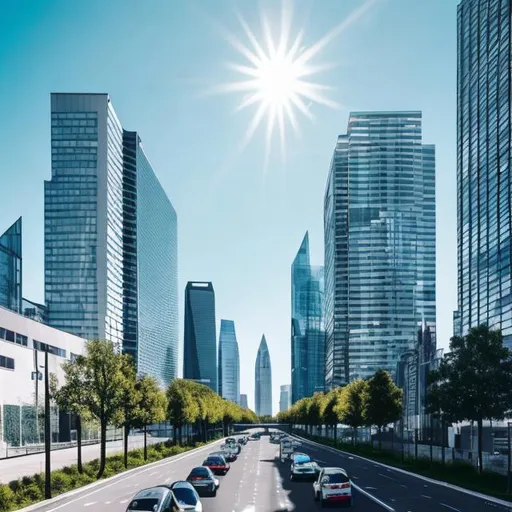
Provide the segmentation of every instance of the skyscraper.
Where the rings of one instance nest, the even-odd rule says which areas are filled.
[[[270,355],[265,337],[263,334],[260,344],[257,355],[255,367],[255,413],[260,416],[267,415],[272,415],[272,377]]]
[[[462,0],[458,6],[457,135],[458,275],[458,311],[454,317],[454,332],[463,335],[472,327],[484,323],[493,328],[501,328],[505,343],[512,348],[511,236],[512,226],[511,204],[512,188],[510,163],[511,159],[511,87],[512,15],[510,2],[502,0]]]
[[[177,215],[171,203],[154,172],[144,152],[140,136],[135,132],[123,131],[123,152],[124,162],[123,185],[123,294],[124,300],[123,317],[124,329],[123,350],[133,356],[139,373],[154,376],[164,385],[178,375],[178,297],[177,252]]]
[[[219,337],[218,368],[219,372],[218,383],[219,393],[222,397],[239,404],[240,402],[240,368],[239,349],[235,331],[235,325],[233,321],[221,319],[220,333]]]
[[[293,403],[304,397],[312,396],[315,392],[324,390],[325,368],[325,336],[323,312],[324,272],[323,267],[310,266],[309,245],[309,236],[307,231],[291,267],[291,310],[292,314],[291,329],[291,354],[292,358],[291,367],[291,399]]]
[[[176,214],[145,156],[138,134],[123,130],[107,94],[51,94],[52,177],[45,184],[45,299],[48,309],[48,323],[52,326],[88,339],[106,339],[133,356],[140,373],[152,375],[164,384],[177,375],[178,318],[177,313],[177,228]]]
[[[17,221],[8,228],[0,237],[0,305],[18,313],[22,313],[22,218],[20,217]]]
[[[291,405],[291,385],[281,385],[280,388],[280,397],[279,408],[280,412],[285,411],[289,409]]]
[[[184,347],[184,379],[190,379],[199,380],[207,385],[216,392],[218,391],[217,376],[217,362],[215,308],[215,296],[212,282],[188,282],[186,286],[185,295]]]
[[[244,408],[248,408],[248,399],[247,394],[241,394],[240,397],[240,406]]]
[[[352,112],[349,118],[347,134],[339,136],[334,152],[326,188],[324,210],[325,268],[326,387],[340,385],[358,377],[366,378],[381,367],[394,373],[399,356],[414,344],[419,325],[426,322],[431,329],[435,327],[435,146],[422,144],[421,112]]]

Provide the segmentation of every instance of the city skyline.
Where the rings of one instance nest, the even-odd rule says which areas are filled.
[[[328,96],[342,104],[339,110],[311,107],[316,122],[300,121],[301,139],[289,133],[286,165],[272,154],[264,185],[261,165],[266,133],[257,132],[252,143],[230,166],[234,143],[245,130],[253,112],[229,115],[241,99],[229,96],[201,97],[205,83],[221,83],[227,71],[222,62],[234,60],[234,51],[208,23],[214,18],[236,33],[240,26],[229,1],[203,6],[206,16],[198,15],[188,3],[176,6],[157,0],[152,10],[141,4],[91,1],[84,4],[46,6],[42,17],[42,5],[27,9],[8,1],[0,52],[0,67],[10,70],[10,80],[0,83],[0,107],[4,115],[0,131],[3,142],[2,185],[6,191],[2,231],[23,215],[24,243],[24,295],[38,303],[44,300],[43,192],[41,183],[50,176],[49,129],[49,92],[54,91],[108,91],[125,126],[134,127],[143,135],[145,149],[180,218],[179,243],[179,308],[180,374],[183,348],[184,286],[193,279],[213,281],[216,289],[216,320],[232,318],[236,321],[241,361],[241,389],[254,399],[253,359],[263,330],[266,334],[275,369],[284,368],[289,376],[290,352],[289,267],[305,229],[309,229],[311,260],[321,263],[323,258],[322,202],[329,161],[337,135],[345,130],[349,110],[422,109],[425,140],[436,142],[438,182],[437,212],[438,222],[438,346],[447,346],[452,330],[452,311],[456,309],[456,251],[455,124],[456,0],[439,0],[411,5],[402,1],[379,3],[322,50],[316,63],[333,62],[341,65],[322,74],[321,82],[336,88]],[[293,30],[303,27],[306,45],[314,43],[364,2],[341,2],[326,0],[313,9],[297,3]],[[244,17],[260,38],[258,5],[241,5]],[[121,44],[136,19],[142,25],[131,53]],[[279,23],[281,9],[273,2],[263,1],[273,25]],[[273,388],[274,410],[278,410],[279,377],[275,371]],[[397,23],[401,31],[388,30]]]

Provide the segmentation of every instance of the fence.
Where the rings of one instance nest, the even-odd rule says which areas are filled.
[[[478,452],[469,450],[462,450],[450,447],[445,447],[417,442],[412,442],[404,440],[398,438],[391,441],[387,440],[381,441],[380,445],[382,450],[403,454],[406,457],[436,461],[443,461],[443,451],[445,462],[464,462],[472,465],[478,468]],[[505,475],[508,473],[508,455],[501,454],[497,455],[487,452],[483,452],[482,466],[484,470],[491,471]],[[375,448],[379,448],[379,441],[377,436],[372,434],[371,429],[357,429],[357,443],[371,444]],[[337,440],[348,443],[353,443],[353,432],[351,428],[343,427],[337,427]],[[324,427],[313,427],[310,431],[313,435],[317,435],[323,437],[334,438],[334,433],[333,429]]]

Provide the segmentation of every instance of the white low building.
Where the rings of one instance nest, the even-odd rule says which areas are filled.
[[[84,353],[86,340],[71,334],[53,328],[4,308],[0,307],[0,457],[7,443],[14,445],[36,443],[40,433],[40,419],[36,413],[36,403],[39,409],[44,406],[44,374],[45,350],[48,350],[48,367],[50,373],[55,375],[61,384],[64,380],[64,374],[61,366],[63,362]],[[51,431],[58,431],[58,424]]]

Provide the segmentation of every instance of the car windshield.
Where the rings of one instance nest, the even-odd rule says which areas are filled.
[[[217,457],[210,457],[206,459],[205,464],[209,464],[218,465],[223,463],[221,458]]]
[[[193,490],[188,488],[182,487],[176,487],[178,488],[173,488],[173,492],[176,498],[180,504],[196,505],[197,501],[196,495]]]
[[[340,473],[326,473],[322,479],[323,483],[333,484],[350,482],[348,476],[343,473],[339,472]]]
[[[207,469],[205,468],[194,468],[191,472],[189,476],[190,477],[202,477],[204,478],[209,477],[209,473]]]
[[[300,456],[295,458],[295,464],[301,465],[300,464],[310,463],[311,461],[311,459],[307,456],[303,455],[305,456]]]
[[[127,510],[134,511],[149,511],[153,512],[155,506],[157,506],[159,502],[159,498],[142,498],[140,499],[136,499],[131,502]]]

